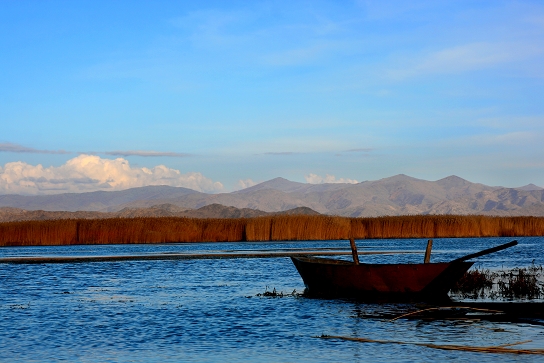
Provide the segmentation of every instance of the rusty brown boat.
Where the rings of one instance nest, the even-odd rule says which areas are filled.
[[[303,280],[306,287],[306,295],[322,297],[351,297],[374,300],[443,300],[448,299],[448,292],[474,263],[467,260],[502,250],[516,245],[518,241],[515,241],[462,257],[449,262],[404,264],[371,264],[359,263],[354,242],[352,240],[353,262],[349,261],[310,257],[295,257],[291,258]],[[428,246],[425,261],[430,261],[430,247]]]

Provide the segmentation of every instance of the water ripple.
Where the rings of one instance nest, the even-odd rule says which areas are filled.
[[[305,286],[288,258],[266,259],[155,261],[28,265],[0,265],[0,361],[20,362],[33,361],[130,362],[245,362],[249,361],[278,362],[364,361],[421,362],[449,360],[493,362],[500,361],[534,361],[535,357],[443,351],[411,345],[386,345],[317,339],[323,334],[422,343],[480,345],[497,345],[529,340],[523,347],[541,348],[544,344],[543,326],[483,321],[438,321],[398,320],[389,323],[384,317],[398,315],[408,307],[398,304],[365,304],[347,300],[323,300],[292,296],[280,298],[256,296],[267,288],[285,292],[302,291]],[[0,248],[0,257],[39,255],[88,255],[192,252],[218,250],[231,250],[315,248],[344,248],[346,241],[324,241],[320,242],[245,243],[40,247]],[[534,259],[538,265],[544,263],[543,238],[523,238],[517,251],[504,251],[478,260],[485,267],[528,265]],[[445,261],[510,240],[500,239],[435,239],[433,259]],[[358,241],[361,249],[423,249],[427,241],[417,240]],[[365,262],[384,262],[419,261],[420,255],[399,255],[395,256],[364,256]]]

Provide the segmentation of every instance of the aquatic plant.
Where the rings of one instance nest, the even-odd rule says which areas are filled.
[[[461,279],[460,278],[451,290],[452,293],[467,298],[475,299],[478,298],[484,298],[489,295],[494,283],[494,280],[497,278],[498,274],[487,269],[485,270],[474,269],[467,271]]]
[[[509,299],[536,299],[544,295],[544,285],[539,281],[542,274],[543,266],[535,266],[534,264],[527,268],[518,268],[508,271],[502,271],[499,275],[499,280],[497,283],[500,296]]]
[[[451,295],[472,299],[485,298],[496,299],[500,298],[505,299],[537,299],[544,296],[544,285],[541,280],[542,280],[543,267],[534,265],[534,263],[528,267],[496,271],[474,269],[467,272],[456,284],[451,290]]]
[[[190,242],[205,242],[271,241],[288,240],[335,240],[346,239],[415,238],[540,236],[544,236],[544,217],[509,217],[424,215],[369,218],[355,218],[321,215],[278,215],[252,218],[222,219],[207,219],[172,217],[158,217],[94,219],[74,219],[12,222],[0,223],[0,246],[51,245],[147,243]]]
[[[262,297],[286,297],[290,296],[295,297],[302,295],[296,292],[295,288],[291,293],[277,292],[275,286],[272,291],[268,291],[268,286],[265,287],[265,292],[263,293],[259,293],[255,296]]]

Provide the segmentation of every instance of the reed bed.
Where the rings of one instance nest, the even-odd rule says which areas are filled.
[[[488,269],[482,270],[476,269],[468,271],[456,284],[450,292],[454,295],[462,298],[479,299],[487,299],[519,300],[522,299],[527,300],[538,299],[544,296],[543,266],[539,266],[532,264],[531,266],[506,270],[492,271]]]
[[[332,216],[283,215],[252,218],[226,219],[206,219],[167,217],[153,218],[145,217],[139,218],[81,219],[34,221],[25,221],[0,223],[0,246],[60,245],[83,244],[167,243],[172,242],[218,242],[299,240],[336,240],[352,238],[359,239],[404,238],[486,237],[544,236],[544,217],[510,217],[425,215],[367,218],[355,218]]]

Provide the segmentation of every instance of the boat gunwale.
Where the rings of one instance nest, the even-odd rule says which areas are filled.
[[[352,261],[327,258],[311,257],[296,256],[292,256],[291,259],[296,260],[307,263],[322,264],[336,265],[347,266],[357,266],[376,267],[399,266],[404,266],[435,265],[449,265],[453,262],[443,262],[421,263],[389,263],[385,264],[373,263],[362,263],[356,264]]]

